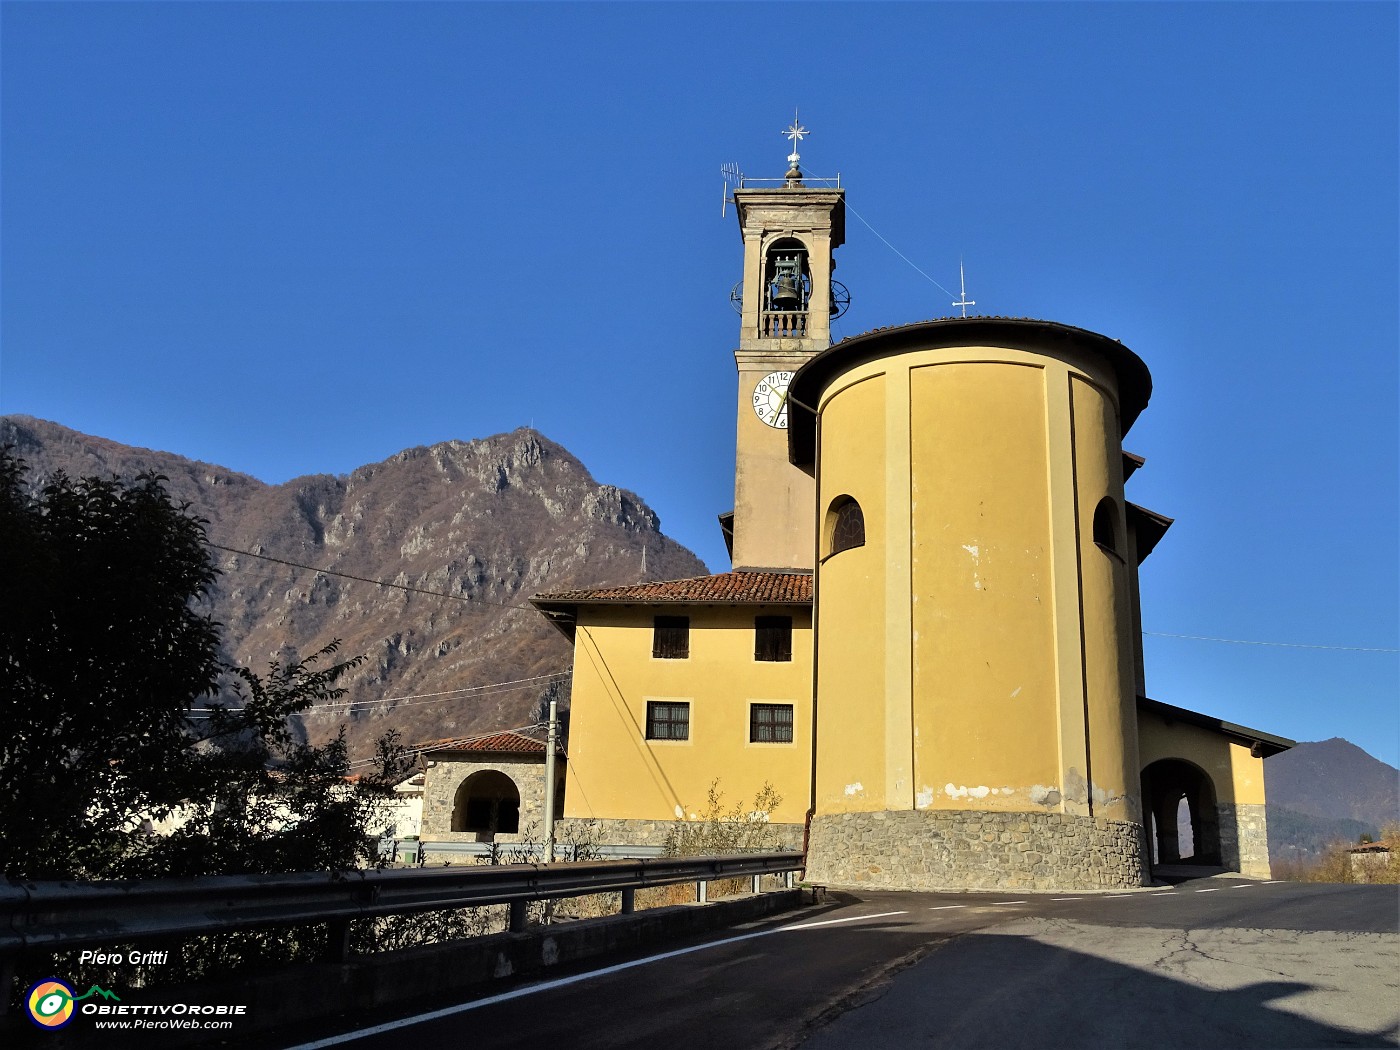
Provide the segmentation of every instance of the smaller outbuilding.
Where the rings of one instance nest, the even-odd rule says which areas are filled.
[[[415,745],[424,766],[422,841],[509,843],[540,840],[544,826],[546,740],[526,732],[512,730],[461,738],[449,738]],[[556,749],[555,812],[563,812],[565,757],[562,747]]]
[[[1362,844],[1347,850],[1349,871],[1352,881],[1359,883],[1384,882],[1394,882],[1394,876],[1390,875],[1397,860],[1393,844],[1389,842],[1374,842]]]

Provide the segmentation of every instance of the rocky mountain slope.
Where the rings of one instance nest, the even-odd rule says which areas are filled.
[[[323,739],[347,723],[353,757],[367,757],[381,732],[396,727],[408,742],[529,724],[551,694],[567,701],[567,677],[518,682],[570,669],[570,646],[524,599],[535,592],[683,577],[706,573],[700,559],[662,534],[657,516],[634,493],[598,483],[568,451],[529,428],[478,440],[410,449],[344,476],[313,475],[274,486],[225,468],[162,452],[133,448],[25,416],[0,417],[0,444],[12,445],[29,466],[31,485],[60,469],[71,475],[128,476],[151,469],[167,476],[170,494],[209,521],[208,538],[223,547],[451,596],[446,598],[378,586],[222,550],[214,551],[221,576],[213,601],[214,617],[224,624],[227,658],[260,671],[272,660],[306,656],[338,637],[342,655],[368,657],[348,678],[350,706],[307,715],[304,728],[313,739]]]
[[[1315,855],[1335,841],[1354,843],[1362,833],[1376,834],[1385,824],[1400,821],[1400,772],[1340,737],[1318,742],[1301,742],[1293,748],[1267,759],[1264,763],[1271,856],[1282,858]]]

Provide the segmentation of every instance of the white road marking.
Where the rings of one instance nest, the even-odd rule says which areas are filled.
[[[959,909],[967,907],[966,905],[951,905],[947,906],[940,906],[932,907],[928,910],[938,910]]]
[[[1019,901],[999,902],[994,902],[998,905],[1014,905],[1025,904],[1028,902],[1024,900],[1017,900]]]
[[[1120,898],[1134,896],[1133,894],[1114,894],[1105,896],[1109,899]]]
[[[1067,897],[1063,898],[1052,898],[1053,901],[1069,901],[1082,900],[1082,897]]]
[[[1253,884],[1242,884],[1231,887],[1233,889],[1241,889],[1254,888]]]
[[[1272,880],[1261,883],[1262,885],[1266,885],[1281,884],[1287,880]]]
[[[741,939],[752,936],[760,936],[768,933],[815,928],[849,922],[907,914],[907,911],[892,911],[890,912],[858,915],[835,919],[784,926],[778,929],[733,939]],[[664,956],[656,956],[655,958],[661,958]]]
[[[1193,891],[1198,893],[1213,892],[1219,891],[1223,887],[1216,887],[1212,888],[1200,889]]]
[[[907,914],[906,910],[881,913],[864,914],[817,922],[794,924],[727,938],[613,965],[589,972],[541,982],[477,1000],[297,1045],[287,1050],[317,1050],[350,1042],[417,1024],[446,1017],[533,994],[579,983],[587,980],[712,948],[746,941],[779,933],[850,922]]]

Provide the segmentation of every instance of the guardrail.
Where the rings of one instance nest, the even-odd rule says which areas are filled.
[[[483,842],[399,840],[397,844],[396,859],[401,864],[425,863],[430,864],[467,859],[499,863],[501,858],[508,858],[514,855],[543,856],[544,844],[529,843],[509,844]],[[555,843],[555,859],[560,862],[573,861],[577,850],[586,849],[590,859],[600,860],[657,858],[664,855],[664,847],[651,845],[593,845],[578,847],[564,843]],[[381,855],[387,858],[395,854],[392,846],[388,849],[381,848]]]
[[[621,892],[623,914],[634,911],[636,889],[696,881],[700,901],[705,899],[705,883],[717,879],[750,876],[756,892],[761,875],[790,874],[805,867],[802,853],[786,852],[690,858],[667,857],[651,859],[271,875],[223,876],[131,882],[0,882],[0,1014],[6,1010],[17,957],[23,950],[61,950],[133,943],[164,937],[195,937],[258,928],[329,923],[328,958],[341,961],[349,955],[350,922],[360,919],[433,910],[509,904],[511,931],[525,929],[527,903],[595,893]]]

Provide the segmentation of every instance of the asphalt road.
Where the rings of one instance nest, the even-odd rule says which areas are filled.
[[[503,1050],[560,1046],[575,1050],[646,1046],[669,1050],[890,1050],[919,1047],[955,1050],[1035,1048],[1400,1046],[1400,890],[1395,887],[1303,885],[1214,878],[1164,889],[1115,894],[842,893],[826,905],[677,945],[662,953],[596,962],[478,999],[432,1004],[411,1017],[348,1020],[262,1045],[311,1050],[334,1046],[365,1050],[411,1045]]]

